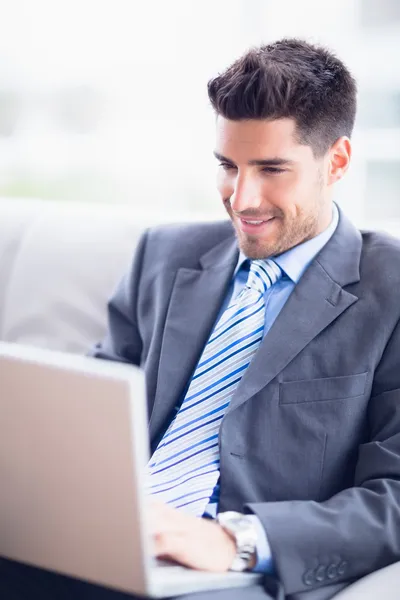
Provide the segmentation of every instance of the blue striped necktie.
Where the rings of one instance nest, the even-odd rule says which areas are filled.
[[[262,340],[265,317],[264,293],[281,277],[282,272],[274,260],[251,260],[247,283],[235,300],[226,309],[214,328],[200,358],[181,406],[148,464],[149,492],[164,502],[198,516],[202,516],[219,477],[219,450],[218,441],[220,424],[234,392]]]

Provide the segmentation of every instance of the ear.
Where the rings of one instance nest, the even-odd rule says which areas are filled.
[[[351,142],[349,138],[345,136],[341,137],[334,143],[329,152],[328,161],[328,185],[331,185],[340,180],[348,170],[350,162],[352,150]]]

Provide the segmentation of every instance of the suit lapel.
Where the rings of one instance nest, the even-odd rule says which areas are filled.
[[[257,393],[278,375],[306,346],[314,338],[336,319],[350,306],[359,299],[342,287],[360,281],[359,268],[362,244],[361,233],[340,213],[339,224],[333,236],[303,275],[260,346],[254,358],[235,391],[229,409],[229,413]]]
[[[356,301],[357,297],[342,288],[360,280],[359,270],[362,242],[360,234],[339,210],[339,223],[335,233],[301,278],[262,344],[236,390],[229,408],[229,413],[257,393],[277,376],[305,347],[314,338]],[[237,263],[238,251],[233,234],[201,257],[199,268],[182,268],[178,270],[172,292],[164,330],[154,406],[150,420],[150,433],[152,440],[170,416],[175,405],[180,400],[217,317]]]
[[[345,310],[358,299],[330,280],[319,264],[314,264],[308,270],[295,288],[281,312],[260,346],[254,358],[242,379],[232,399],[229,410],[232,410],[257,393],[273,379],[304,349],[306,345],[338,317]]]
[[[199,268],[182,268],[178,270],[173,288],[167,313],[162,344],[155,399],[149,426],[152,439],[159,432],[170,415],[174,407],[180,400],[209,336],[218,314],[230,283],[238,260],[238,251],[233,232],[229,239],[219,244],[201,258]]]

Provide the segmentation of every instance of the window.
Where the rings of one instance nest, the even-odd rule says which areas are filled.
[[[365,217],[368,222],[377,226],[387,220],[394,219],[400,220],[400,161],[384,162],[377,161],[373,162],[367,162],[366,175],[366,180]]]
[[[371,27],[372,28],[400,23],[400,2],[397,0],[361,0],[359,5],[361,25],[367,28]]]

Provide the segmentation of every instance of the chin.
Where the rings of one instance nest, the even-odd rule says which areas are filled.
[[[247,258],[252,259],[263,259],[268,258],[276,254],[276,246],[266,242],[252,241],[238,237],[238,244],[240,249]]]
[[[281,239],[284,233],[281,226],[275,225],[267,235],[259,235],[253,235],[242,231],[239,224],[232,218],[234,226],[238,245],[242,253],[249,259],[265,259],[282,252],[282,246]]]

